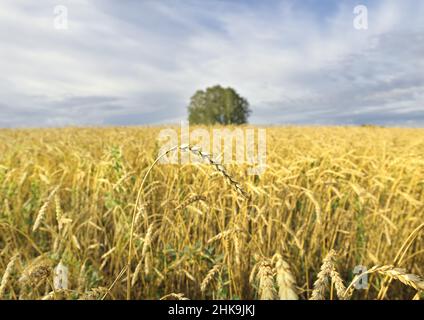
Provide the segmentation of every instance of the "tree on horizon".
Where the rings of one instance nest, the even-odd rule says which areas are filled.
[[[191,98],[188,108],[189,117],[188,118],[190,124],[202,124],[209,125],[218,124],[227,125],[234,124],[238,125],[247,123],[247,119],[251,112],[248,101],[242,97],[231,87],[225,88],[219,85],[214,85],[216,86],[206,88],[206,90],[198,90]]]

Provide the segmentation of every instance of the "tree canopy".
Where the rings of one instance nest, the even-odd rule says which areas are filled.
[[[189,124],[207,124],[205,125],[221,124],[225,125],[232,124],[242,124],[247,123],[247,119],[250,113],[249,105],[247,100],[239,95],[232,87],[224,88],[219,85],[207,88],[205,91],[199,89],[191,98],[190,105],[188,106],[189,118]]]

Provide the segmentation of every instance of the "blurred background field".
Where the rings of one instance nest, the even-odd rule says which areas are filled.
[[[182,294],[189,299],[259,299],[258,284],[249,278],[256,264],[277,254],[287,263],[294,277],[294,290],[300,299],[309,299],[324,257],[333,248],[337,253],[337,268],[346,286],[353,279],[355,266],[396,265],[414,274],[424,275],[424,238],[418,233],[400,260],[396,261],[396,255],[410,235],[424,220],[424,129],[366,127],[267,127],[267,168],[261,176],[247,175],[249,164],[233,164],[226,166],[227,170],[251,196],[250,200],[244,199],[230,187],[219,173],[208,164],[159,164],[152,169],[142,189],[142,200],[138,208],[134,208],[142,178],[157,156],[161,144],[156,139],[162,127],[143,127],[35,129],[0,130],[0,273],[3,277],[1,299],[39,299],[50,296],[54,286],[51,268],[62,262],[69,270],[67,298],[91,298],[124,299],[127,293],[126,269],[132,213],[136,212],[131,270],[131,299],[158,299],[172,293]],[[355,290],[352,299],[373,299],[378,296],[384,277],[373,274],[369,278],[369,290]],[[392,281],[385,299],[411,299],[417,291],[397,281]],[[40,262],[46,266],[41,275],[30,273]],[[327,298],[337,299],[330,287]],[[12,269],[6,266],[16,257]]]

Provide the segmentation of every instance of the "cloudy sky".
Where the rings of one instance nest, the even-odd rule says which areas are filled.
[[[176,123],[187,118],[186,109],[190,96],[198,89],[217,84],[233,87],[250,102],[253,112],[249,122],[256,124],[359,124],[367,123],[402,126],[424,126],[424,1],[320,1],[150,0],[60,0],[0,0],[0,127],[87,125],[126,125]],[[368,30],[354,28],[354,6],[364,4],[368,10]],[[67,8],[68,29],[61,29],[61,8],[54,10],[59,4]]]

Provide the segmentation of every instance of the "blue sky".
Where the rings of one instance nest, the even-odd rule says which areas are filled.
[[[130,125],[176,123],[187,118],[186,109],[191,95],[198,89],[217,84],[233,87],[250,102],[253,111],[249,122],[256,124],[292,124],[353,125],[366,123],[395,126],[424,126],[424,1],[301,1],[147,0],[143,1],[129,0],[69,0],[55,1],[1,0],[0,9],[0,127],[88,125]],[[368,8],[368,30],[358,30],[353,27],[353,7],[362,4]],[[54,29],[54,7],[63,4],[68,10],[68,30]]]

